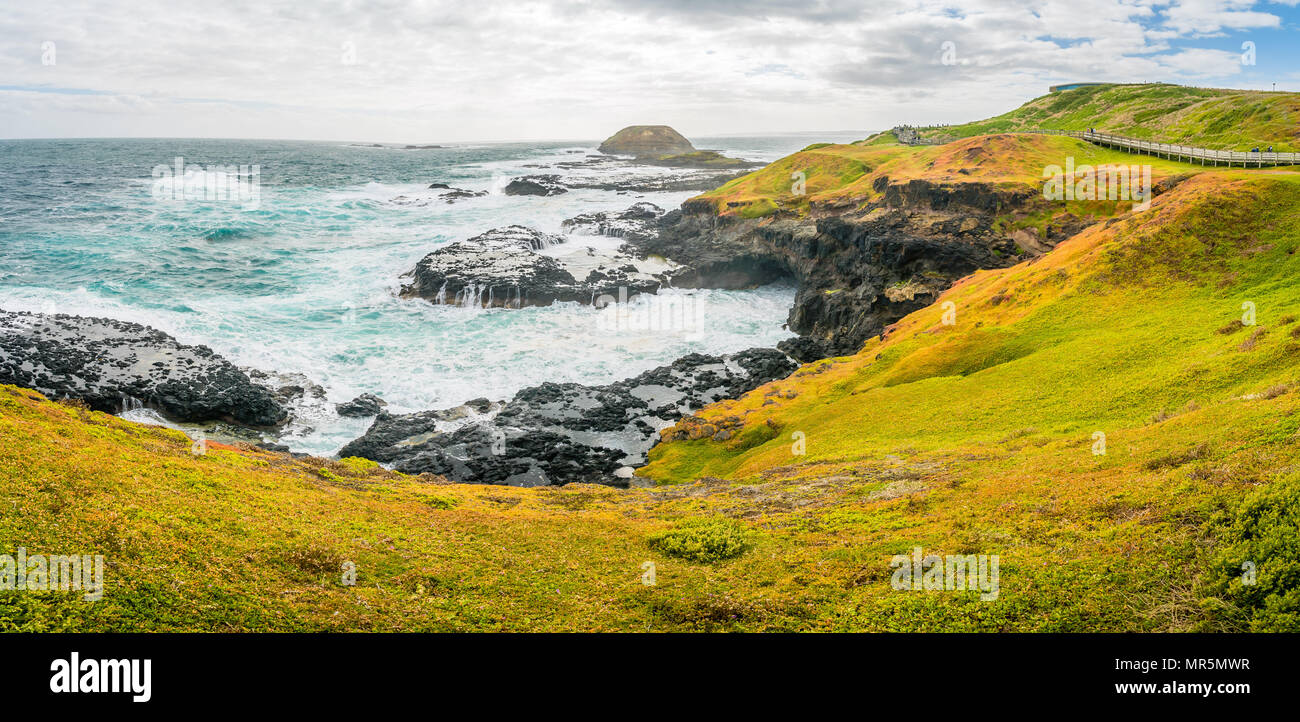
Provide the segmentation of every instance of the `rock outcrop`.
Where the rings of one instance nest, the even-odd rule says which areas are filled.
[[[340,416],[354,418],[360,418],[376,416],[388,405],[384,400],[372,394],[362,394],[347,402],[336,404],[335,409]]]
[[[421,298],[434,303],[483,308],[492,307],[519,308],[526,306],[545,306],[563,300],[593,305],[603,296],[615,297],[657,292],[678,270],[675,264],[639,258],[629,252],[602,250],[579,246],[567,247],[566,238],[518,225],[492,230],[467,240],[449,244],[425,256],[407,276],[412,280],[399,291],[404,298]],[[569,226],[575,230],[605,227],[609,230],[644,228],[654,211],[629,209],[627,218],[594,214],[591,218]]]
[[[865,207],[813,207],[808,217],[745,218],[715,213],[711,205],[693,200],[663,217],[658,235],[632,237],[628,244],[639,253],[666,257],[685,266],[673,279],[674,286],[685,287],[745,288],[789,277],[799,286],[788,324],[804,337],[784,342],[780,348],[801,361],[854,353],[869,339],[903,316],[928,305],[958,279],[980,269],[1008,266],[1020,260],[1030,242],[995,229],[996,214],[1035,201],[1032,188],[1012,189],[976,182],[941,185],[918,179],[896,184],[881,176],[875,184],[880,197]],[[1033,251],[1047,250],[1088,223],[1072,218],[1048,225],[1048,236],[1033,239]]]
[[[553,174],[528,176],[512,179],[504,188],[505,195],[514,196],[551,196],[565,193],[569,190],[560,181],[560,176]]]
[[[604,212],[588,213],[564,220],[560,226],[567,232],[577,235],[600,235],[642,242],[648,241],[658,233],[659,226],[658,221],[665,213],[663,208],[648,202],[639,202],[620,212]]]
[[[724,356],[693,354],[630,379],[598,387],[567,383],[548,383],[524,389],[497,410],[482,400],[449,410],[400,415],[381,414],[366,434],[341,449],[340,456],[358,456],[390,464],[394,469],[409,473],[432,472],[456,481],[532,486],[578,482],[626,486],[631,467],[645,463],[645,455],[657,439],[657,432],[707,404],[734,397],[793,372],[798,364],[774,349],[753,349]]]
[[[601,153],[632,156],[640,158],[656,158],[664,156],[692,153],[696,150],[689,140],[667,125],[639,125],[624,128],[601,143],[598,149]]]
[[[274,426],[285,421],[288,413],[273,391],[253,382],[247,374],[205,346],[182,345],[168,334],[143,325],[109,319],[0,311],[0,383],[32,388],[52,398],[80,399],[97,411],[119,413],[137,405],[152,408],[174,420],[184,422],[220,420],[251,426]]]
[[[673,168],[713,169],[749,169],[762,167],[765,163],[729,157],[713,150],[699,150],[687,153],[663,156],[656,158],[640,158],[639,162],[657,166]]]
[[[577,280],[556,261],[534,251],[564,241],[562,237],[543,233],[527,227],[514,225],[488,231],[472,238],[442,247],[423,258],[408,275],[412,281],[401,289],[401,296],[409,298],[418,297],[437,303],[484,307],[521,307],[525,305],[548,305],[557,300],[574,300],[584,292]]]
[[[425,207],[438,203],[450,204],[460,200],[482,197],[488,195],[488,191],[481,191],[451,187],[444,183],[434,183],[429,186],[428,190],[437,190],[442,192],[431,194],[402,195],[395,197],[388,202],[394,205],[405,206]]]

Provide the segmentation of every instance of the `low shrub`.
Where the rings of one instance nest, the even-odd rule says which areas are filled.
[[[718,517],[704,517],[682,521],[671,529],[649,535],[647,541],[651,548],[664,554],[700,563],[709,563],[737,557],[746,551],[752,544],[750,532],[740,523]]]
[[[1257,631],[1300,631],[1300,476],[1293,475],[1261,487],[1241,501],[1231,512],[1221,515],[1216,523],[1219,539],[1213,564],[1206,606],[1216,611],[1224,628]]]

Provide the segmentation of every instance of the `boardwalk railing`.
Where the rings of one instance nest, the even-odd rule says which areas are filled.
[[[1257,167],[1300,164],[1300,153],[1291,152],[1241,151],[1224,151],[1143,140],[1110,134],[1086,131],[1046,130],[1024,130],[1008,132],[1061,135],[1078,138],[1087,142],[1137,153],[1143,153],[1205,165],[1209,163],[1213,165],[1225,164],[1230,166]],[[894,132],[901,142],[908,145],[938,145],[952,142],[955,138],[924,138],[915,129],[907,128],[900,133],[897,127]]]
[[[1103,146],[1190,162],[1210,163],[1216,166],[1220,164],[1263,167],[1268,166],[1300,164],[1300,153],[1284,152],[1221,151],[1176,144],[1160,143],[1104,133],[1085,131],[1031,130],[1022,132],[1070,136]]]

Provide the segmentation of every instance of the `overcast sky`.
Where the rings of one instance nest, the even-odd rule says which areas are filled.
[[[0,16],[0,137],[187,137],[282,138],[404,142],[602,138],[629,124],[670,124],[690,137],[788,131],[877,130],[899,123],[961,122],[1005,112],[1065,81],[1165,82],[1246,88],[1300,90],[1300,2],[1052,0],[868,1],[694,0],[591,0],[580,2],[245,0],[5,0]],[[1254,43],[1254,64],[1242,63],[1245,42]]]

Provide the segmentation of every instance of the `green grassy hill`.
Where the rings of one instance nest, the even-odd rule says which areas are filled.
[[[816,144],[692,199],[693,203],[708,203],[717,214],[756,218],[783,212],[802,215],[819,206],[862,208],[882,197],[877,183],[881,178],[896,181],[923,180],[946,184],[978,182],[1041,189],[1044,167],[1064,164],[1067,157],[1074,157],[1076,164],[1104,165],[1151,164],[1154,181],[1174,175],[1201,172],[1202,166],[1116,151],[1065,136],[1018,134],[1000,134],[959,140],[941,146],[907,146],[896,143]],[[1100,203],[1088,211],[1109,216],[1116,205]],[[798,193],[791,176],[802,172],[805,182],[802,193]]]
[[[1090,129],[1143,139],[1164,141],[1222,150],[1245,150],[1272,145],[1278,151],[1300,151],[1300,93],[1201,88],[1162,84],[1106,85],[1073,89],[1041,96],[1010,112],[986,120],[924,131],[922,135],[965,137],[1010,131],[1040,129],[1083,130]]]
[[[829,558],[865,559],[916,544],[945,553],[999,550],[1025,605],[1066,585],[1082,597],[1017,619],[1012,628],[1044,628],[1052,614],[1082,614],[1083,626],[1127,629],[1300,628],[1300,547],[1295,538],[1300,508],[1300,400],[1294,392],[1300,352],[1300,292],[1292,281],[1300,270],[1300,180],[1293,174],[1205,173],[1158,197],[1150,210],[1088,229],[1041,258],[1002,270],[978,272],[944,294],[934,306],[910,315],[855,356],[816,362],[735,402],[718,403],[678,426],[684,439],[693,425],[730,430],[728,441],[679,440],[657,446],[642,473],[667,484],[713,475],[746,485],[782,479],[813,485],[832,479],[854,479],[883,463],[934,470],[893,484],[862,485],[858,501],[806,513],[807,528],[850,530],[826,551]],[[863,602],[863,619],[888,613],[947,619],[963,627],[981,612],[937,599],[911,603],[885,593]],[[1247,560],[1261,570],[1260,585],[1243,587],[1235,578]],[[1245,303],[1254,304],[1257,324],[1242,326]],[[956,324],[941,323],[945,303],[955,304]],[[1094,455],[1095,432],[1105,433],[1106,455]],[[796,432],[805,439],[806,455],[793,454]]]

